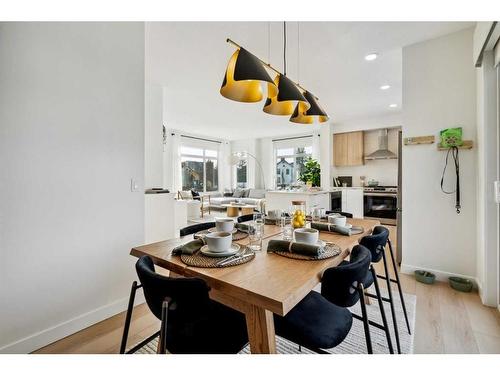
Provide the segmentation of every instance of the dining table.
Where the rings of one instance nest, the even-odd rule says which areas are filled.
[[[364,229],[362,233],[348,236],[333,232],[320,232],[319,237],[322,241],[333,243],[340,247],[340,254],[331,258],[320,260],[304,260],[294,259],[266,251],[268,242],[273,239],[282,239],[282,229],[276,225],[264,224],[262,248],[251,261],[239,265],[220,268],[206,268],[189,266],[182,261],[180,256],[171,254],[174,248],[193,239],[193,235],[190,235],[135,247],[129,252],[134,257],[149,256],[157,266],[169,270],[172,277],[195,277],[203,279],[210,288],[210,298],[241,312],[245,315],[251,353],[276,353],[276,343],[273,314],[284,316],[300,302],[314,287],[320,283],[323,272],[328,268],[337,266],[349,255],[350,251],[358,242],[360,238],[371,233],[374,227],[380,224],[377,220],[349,218],[348,223]],[[245,238],[235,242],[241,245],[247,245],[249,240]]]

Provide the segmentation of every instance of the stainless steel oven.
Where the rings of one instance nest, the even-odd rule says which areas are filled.
[[[383,224],[396,225],[397,221],[397,187],[373,187],[373,188],[364,188],[364,217],[368,219],[372,218],[378,220]]]

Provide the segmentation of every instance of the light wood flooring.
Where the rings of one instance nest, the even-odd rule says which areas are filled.
[[[401,279],[403,287],[405,293],[415,294],[417,298],[414,349],[414,353],[500,353],[500,313],[497,309],[483,306],[477,293],[463,293],[455,291],[449,287],[447,283],[437,283],[433,285],[426,285],[415,281],[413,275],[402,275]],[[126,313],[121,313],[38,350],[34,353],[118,353]],[[159,324],[157,320],[149,311],[146,304],[135,307],[129,337],[128,346],[138,343],[159,329]],[[378,264],[376,268],[378,273],[383,273],[382,265]],[[395,230],[391,230],[391,238],[395,245]]]

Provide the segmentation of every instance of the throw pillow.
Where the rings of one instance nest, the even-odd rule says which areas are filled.
[[[245,193],[243,189],[237,188],[234,190],[233,197],[236,198],[240,198],[244,197],[244,193]]]

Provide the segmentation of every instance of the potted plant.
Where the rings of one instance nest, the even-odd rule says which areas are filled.
[[[310,187],[320,187],[320,165],[318,161],[309,157],[305,162],[304,167],[301,173],[300,172],[299,180],[305,183]]]

